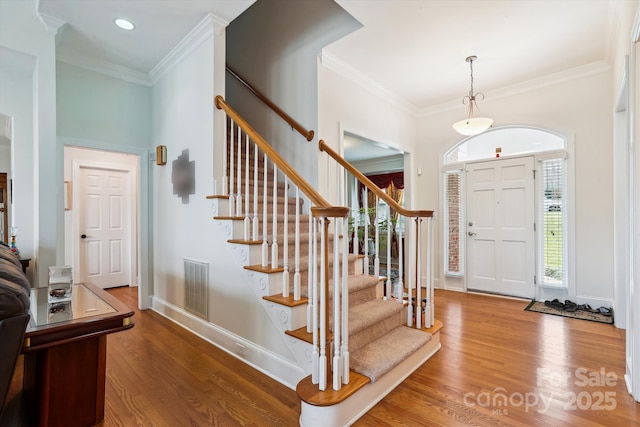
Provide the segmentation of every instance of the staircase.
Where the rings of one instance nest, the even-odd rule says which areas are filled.
[[[300,426],[335,426],[350,425],[386,395],[439,349],[439,322],[432,326],[432,297],[426,292],[427,313],[424,317],[421,304],[413,305],[412,289],[400,286],[398,294],[392,296],[391,281],[369,273],[368,256],[347,253],[348,228],[347,221],[348,209],[329,206],[321,197],[310,191],[287,166],[276,167],[282,160],[220,97],[216,105],[229,115],[226,150],[227,166],[223,186],[229,193],[210,196],[216,221],[231,250],[236,251],[241,267],[246,271],[248,283],[280,331],[301,369],[307,376],[301,379],[296,389],[301,401]],[[417,277],[422,277],[417,266]],[[421,327],[423,322],[431,328]]]

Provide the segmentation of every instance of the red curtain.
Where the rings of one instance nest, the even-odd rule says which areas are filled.
[[[386,173],[383,174],[367,175],[367,179],[368,178],[381,189],[386,189],[392,182],[396,188],[401,190],[404,189],[404,174],[402,170],[398,172]]]
[[[371,175],[366,176],[377,186],[382,189],[388,189],[393,184],[394,189],[400,190],[404,190],[404,174],[403,171],[395,172]],[[362,196],[364,192],[364,184],[359,183],[358,187],[360,198],[359,202],[361,207],[365,206],[364,201]],[[390,196],[399,203],[401,203],[402,197],[402,191],[400,191],[399,195],[395,194]],[[369,195],[370,200],[366,202],[368,207],[373,207],[372,195]],[[386,191],[389,195],[389,190]]]

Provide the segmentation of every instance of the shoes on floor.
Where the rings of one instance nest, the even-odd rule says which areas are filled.
[[[609,317],[612,316],[612,308],[601,307],[594,309],[588,304],[583,304],[579,305],[575,303],[570,300],[565,300],[564,303],[557,299],[549,301],[549,300],[544,301],[545,306],[551,307],[560,310],[569,312],[582,311],[599,314]]]

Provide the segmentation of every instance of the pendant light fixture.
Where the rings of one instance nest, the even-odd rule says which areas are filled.
[[[479,112],[476,102],[476,98],[479,96],[484,100],[484,94],[480,93],[474,94],[473,89],[473,61],[477,60],[477,56],[473,55],[466,58],[466,62],[470,62],[471,82],[469,94],[463,98],[463,104],[468,104],[468,111],[467,118],[459,121],[453,124],[453,129],[462,135],[469,136],[477,135],[487,130],[493,123],[493,119],[485,117],[475,117],[474,113],[475,111]]]

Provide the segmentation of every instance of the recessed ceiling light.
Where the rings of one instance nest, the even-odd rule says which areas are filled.
[[[118,18],[114,20],[115,25],[122,29],[127,30],[132,30],[136,27],[135,26],[132,22],[126,19],[122,18]]]

